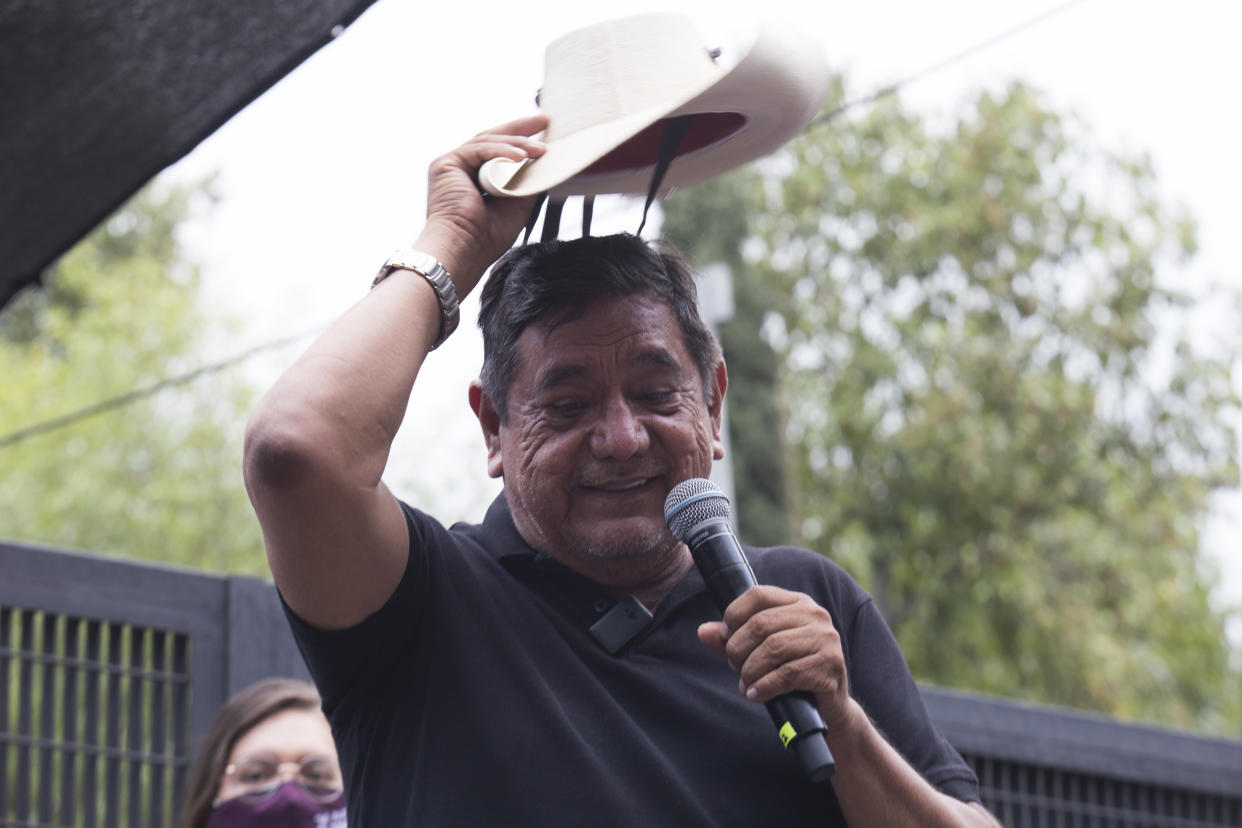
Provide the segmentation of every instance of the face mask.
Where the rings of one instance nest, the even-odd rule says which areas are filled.
[[[327,802],[317,801],[296,782],[286,782],[260,802],[245,796],[227,800],[214,807],[205,828],[346,828],[345,798],[343,792]]]

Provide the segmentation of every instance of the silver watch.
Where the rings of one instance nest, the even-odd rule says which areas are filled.
[[[396,251],[381,267],[372,284],[372,289],[396,270],[410,270],[425,278],[435,290],[439,302],[441,322],[439,334],[431,350],[439,347],[458,326],[460,317],[460,303],[449,273],[434,257],[422,252],[407,248]]]

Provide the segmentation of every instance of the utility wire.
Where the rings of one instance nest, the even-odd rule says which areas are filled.
[[[930,65],[912,74],[886,85],[867,95],[847,102],[814,120],[806,129],[809,130],[826,123],[848,110],[861,105],[873,102],[897,93],[900,89],[989,48],[1003,41],[1026,31],[1087,1],[1085,0],[1070,0],[996,34],[936,63]]]
[[[108,399],[68,414],[35,424],[0,437],[0,449],[48,432],[71,425],[102,413],[127,406],[172,387],[187,384],[201,377],[245,361],[262,352],[279,348],[322,330],[324,325],[313,329],[259,345],[233,357],[116,397]],[[894,94],[904,87],[946,68],[1082,4],[1087,0],[1069,0],[907,76],[882,87],[868,95],[850,101],[812,121],[807,130],[826,123],[848,110]]]
[[[320,332],[326,324],[253,347],[231,357],[123,394],[57,417],[28,426],[0,437],[0,450],[42,434],[69,426],[106,412],[125,407],[173,387],[187,384],[207,375],[215,373],[245,361],[263,352],[280,348]]]

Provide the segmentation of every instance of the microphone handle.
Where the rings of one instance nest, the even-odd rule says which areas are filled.
[[[814,782],[828,781],[835,772],[835,762],[825,738],[827,729],[810,695],[804,692],[794,692],[779,696],[764,703],[785,747],[793,752],[805,775]],[[694,533],[687,544],[710,593],[722,613],[738,597],[758,582],[727,522],[714,522]]]

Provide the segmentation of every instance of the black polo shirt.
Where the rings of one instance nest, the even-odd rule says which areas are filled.
[[[696,638],[698,624],[721,617],[696,571],[691,570],[663,601],[648,625],[613,654],[588,629],[616,604],[604,589],[529,548],[516,531],[502,495],[493,503],[481,525],[458,524],[450,529],[406,506],[412,546],[406,574],[385,607],[354,628],[337,632],[314,629],[289,613],[291,625],[319,689],[338,745],[346,781],[350,827],[529,825],[680,826],[845,825],[830,784],[807,783],[778,738],[764,706],[740,695],[736,673]],[[892,635],[868,595],[836,565],[815,553],[790,547],[745,548],[759,581],[808,593],[829,611],[841,636],[852,693],[896,748],[936,787],[962,800],[979,799],[972,771],[933,726]]]

